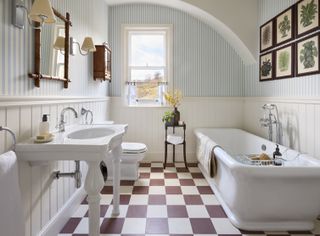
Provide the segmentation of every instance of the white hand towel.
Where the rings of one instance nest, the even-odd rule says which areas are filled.
[[[168,135],[167,137],[167,141],[175,145],[183,143],[184,139],[183,141],[183,137],[175,135]]]
[[[18,175],[18,170],[16,154],[11,151],[4,154],[0,155],[0,228],[1,230],[0,235],[9,236],[24,236],[24,221],[22,204],[21,199],[21,194],[19,186]]]

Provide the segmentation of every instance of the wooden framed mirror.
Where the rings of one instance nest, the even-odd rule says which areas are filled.
[[[53,8],[54,13],[57,18],[56,24],[46,24],[40,29],[35,29],[35,33],[34,41],[35,39],[34,50],[34,69],[33,73],[29,73],[29,77],[34,80],[35,87],[40,87],[40,81],[44,79],[51,80],[62,81],[64,85],[64,88],[68,88],[68,83],[71,82],[68,75],[69,63],[69,27],[73,25],[70,20],[70,15],[67,11],[66,16],[64,16],[55,9]],[[54,49],[53,46],[58,35],[64,37],[64,52]]]

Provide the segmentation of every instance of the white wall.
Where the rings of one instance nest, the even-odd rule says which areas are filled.
[[[187,159],[191,162],[197,162],[195,152],[196,146],[196,142],[193,131],[195,128],[204,127],[226,127],[243,128],[243,98],[235,97],[231,98],[221,97],[204,97],[200,98],[192,97],[185,97],[179,109],[181,118],[187,125],[186,139],[187,145]],[[148,148],[147,156],[146,160],[160,161],[164,161],[164,125],[162,122],[162,117],[165,111],[173,108],[144,108],[128,107],[124,105],[121,98],[117,97],[112,97],[111,104],[111,119],[119,123],[128,123],[129,125],[128,131],[124,138],[125,141],[141,142],[145,143]],[[181,153],[177,156],[176,161],[183,161],[183,158],[181,154],[183,148],[178,148],[176,152]],[[170,155],[168,160],[172,163],[172,155]]]

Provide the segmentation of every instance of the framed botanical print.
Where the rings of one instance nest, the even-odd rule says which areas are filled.
[[[275,35],[276,39],[276,45],[279,45],[287,42],[293,39],[294,35],[294,16],[293,11],[294,13],[294,7],[291,7],[282,12],[277,16],[276,17],[275,23],[276,31]]]
[[[260,81],[265,81],[274,79],[273,78],[273,52],[269,52],[269,53],[264,54],[260,56],[260,60],[259,64],[260,70]]]
[[[297,27],[296,31],[297,33],[297,37],[299,37],[307,34],[318,29],[319,29],[320,24],[319,19],[320,21],[319,14],[319,0],[301,0],[296,4],[297,12]]]
[[[275,55],[275,78],[277,79],[290,78],[294,76],[294,44],[290,44],[290,45],[285,46],[276,50]]]
[[[318,73],[320,72],[319,47],[319,34],[318,34],[308,37],[296,42],[296,76],[301,76],[313,74]]]
[[[273,21],[271,20],[260,27],[260,52],[266,51],[267,50],[271,48],[272,48],[274,41],[273,25]]]

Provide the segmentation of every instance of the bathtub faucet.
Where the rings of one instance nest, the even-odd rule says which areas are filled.
[[[274,104],[264,104],[262,107],[262,108],[264,112],[264,118],[262,118],[260,119],[260,123],[262,127],[268,128],[268,139],[273,142],[275,141],[276,143],[281,144],[282,144],[282,126],[280,121],[279,120],[279,116],[277,106]],[[276,129],[276,140],[273,140],[273,129],[274,125]]]

